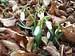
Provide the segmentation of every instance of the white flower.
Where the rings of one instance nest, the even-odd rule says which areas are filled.
[[[47,32],[47,37],[49,40],[50,36],[50,32]]]
[[[38,16],[41,20],[44,16],[44,12],[40,13],[38,13]]]
[[[40,27],[41,26],[37,26],[34,32],[34,35],[37,36],[41,30]]]
[[[44,6],[48,6],[51,0],[43,0]]]
[[[46,25],[49,30],[53,29],[52,28],[52,23],[50,21],[46,21]]]
[[[25,19],[25,13],[23,12],[21,12],[20,17],[20,18],[23,22]]]

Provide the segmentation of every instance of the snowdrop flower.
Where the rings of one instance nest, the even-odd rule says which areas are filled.
[[[20,17],[20,18],[23,22],[25,19],[25,13],[23,12],[21,12]]]
[[[40,27],[41,26],[37,26],[34,32],[34,35],[37,36],[41,30]]]
[[[50,37],[50,32],[48,30],[47,35],[48,40]]]
[[[50,21],[46,21],[46,25],[49,30],[53,29],[52,28],[52,23]]]
[[[44,12],[40,13],[38,13],[38,16],[41,20],[44,16]]]

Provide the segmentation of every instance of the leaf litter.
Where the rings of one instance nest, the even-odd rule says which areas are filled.
[[[72,55],[74,56],[75,46],[75,36],[74,38],[75,34],[75,1],[73,0],[0,0],[0,56],[72,56]]]

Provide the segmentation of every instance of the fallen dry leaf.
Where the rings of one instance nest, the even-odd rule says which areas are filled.
[[[4,32],[5,33],[7,33],[5,35],[1,36],[0,37],[2,39],[10,39],[8,40],[13,39],[17,42],[18,45],[20,45],[20,42],[23,41],[25,47],[27,43],[28,42],[25,36],[21,34],[19,34],[19,33],[12,30],[8,28],[0,28],[0,30]]]
[[[31,16],[27,17],[26,21],[25,19],[26,22],[26,26],[31,26],[33,23],[33,19],[31,18],[29,17]]]
[[[27,3],[27,0],[18,0],[19,3],[23,5]]]
[[[20,48],[16,43],[6,40],[0,40],[1,44],[2,43],[8,48],[12,51],[19,50]]]
[[[27,46],[27,51],[31,52],[33,43],[34,41],[34,37],[26,37],[28,41]]]
[[[7,27],[14,26],[16,21],[17,20],[13,18],[15,17],[10,17],[12,18],[8,18],[4,19],[0,18],[0,20],[3,24],[3,25]]]
[[[10,56],[39,56],[37,54],[31,53],[26,53],[25,51],[19,50],[17,51],[15,51],[10,54]]]
[[[65,28],[62,29],[62,30],[64,33],[64,38],[72,42],[75,42],[75,27],[71,25],[72,26],[69,26]]]
[[[58,52],[54,46],[48,46],[43,48],[48,51],[52,56],[60,56],[60,53]]]
[[[56,11],[57,7],[56,4],[56,0],[52,0],[51,2],[51,6],[49,10],[50,14],[55,15],[56,15]]]
[[[0,56],[5,56],[3,55],[7,56],[8,55],[8,51],[6,47],[4,46],[5,45],[0,42]]]

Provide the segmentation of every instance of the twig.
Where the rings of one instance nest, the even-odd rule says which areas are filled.
[[[61,45],[61,55],[59,56],[65,56],[63,55],[64,53],[63,54],[64,50],[64,45]]]

